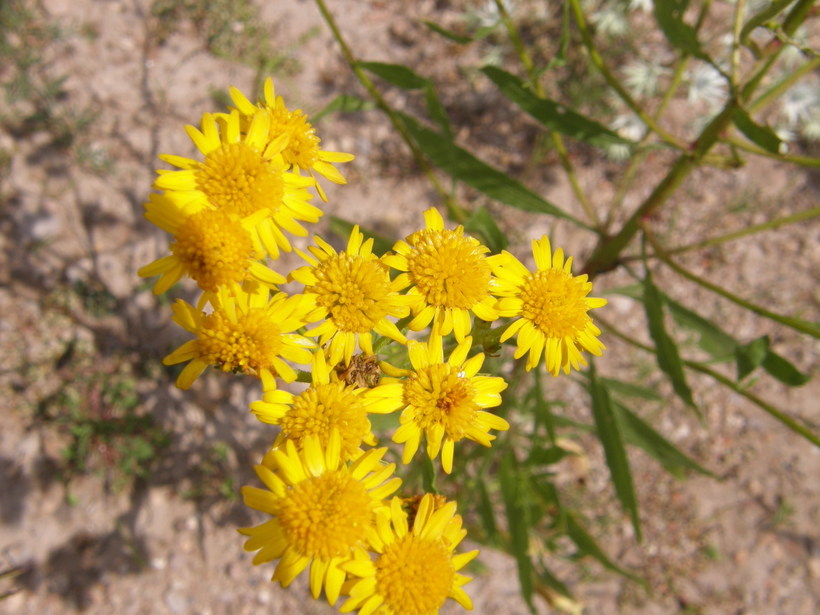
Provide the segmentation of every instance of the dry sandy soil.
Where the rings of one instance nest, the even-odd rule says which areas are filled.
[[[0,126],[0,248],[0,395],[4,398],[0,439],[0,569],[22,568],[22,576],[0,582],[0,613],[49,615],[59,613],[116,614],[329,613],[334,610],[309,599],[302,579],[287,592],[267,582],[272,569],[252,567],[235,528],[259,521],[239,502],[219,495],[223,485],[234,495],[274,436],[243,409],[259,394],[250,385],[209,377],[183,395],[158,360],[183,337],[170,324],[169,305],[158,302],[134,272],[167,249],[167,239],[141,218],[160,152],[194,155],[183,125],[218,107],[212,96],[234,85],[250,93],[255,70],[208,53],[201,34],[188,20],[162,34],[147,1],[45,0],[37,11],[42,24],[59,24],[63,34],[44,50],[44,71],[66,78],[60,109],[92,111],[71,148],[57,146],[48,130],[12,130],[10,120]],[[632,458],[646,536],[637,546],[611,492],[602,454],[593,441],[585,442],[590,464],[581,494],[570,476],[564,485],[586,504],[591,528],[613,559],[648,579],[652,593],[591,563],[579,568],[556,562],[556,569],[591,613],[812,614],[818,612],[820,591],[820,452],[743,400],[705,381],[693,380],[705,415],[702,423],[675,401],[648,361],[610,338],[603,373],[633,370],[670,400],[644,409],[658,429],[718,476],[676,481],[639,452]],[[445,105],[459,112],[460,138],[473,139],[492,163],[514,167],[532,127],[520,118],[496,117],[490,84],[476,81],[469,94],[445,86],[459,81],[458,58],[455,48],[428,34],[418,19],[450,23],[459,3],[338,0],[330,3],[357,53],[366,59],[413,64],[443,85]],[[373,111],[326,119],[319,126],[325,149],[354,152],[358,158],[346,168],[349,186],[330,187],[327,211],[395,238],[414,230],[435,197],[383,117]],[[722,272],[722,284],[780,312],[818,320],[817,272],[820,268],[820,228],[806,223],[699,254],[686,263],[700,273]],[[741,208],[737,220],[755,224],[817,203],[817,176],[758,161],[736,172],[700,171],[685,186],[669,214],[657,222],[673,237],[700,238],[722,228],[724,206]],[[339,93],[360,93],[311,1],[277,0],[260,4],[261,25],[271,36],[277,53],[276,84],[290,105],[314,112]],[[135,405],[172,439],[155,457],[149,477],[121,484],[104,447],[92,452],[92,471],[65,479],[63,452],[72,439],[63,419],[73,411],[105,412],[113,397]],[[776,348],[804,371],[816,370],[816,346],[783,328],[736,311],[660,272],[672,295],[692,301],[741,340],[769,333]],[[512,559],[486,549],[470,589],[477,613],[525,614]],[[528,239],[547,231],[579,257],[591,250],[588,238],[569,228],[495,208],[520,253]],[[800,389],[785,389],[763,379],[752,390],[817,426],[820,388],[815,380]],[[581,151],[578,157],[583,185],[602,203],[612,195],[612,164]],[[578,209],[556,166],[535,172],[528,184],[555,202]],[[639,331],[642,316],[634,303],[614,296],[610,318]],[[568,412],[589,419],[583,396],[568,387]],[[661,156],[626,204],[633,205],[666,162]],[[625,282],[614,276],[600,279],[604,290]],[[395,96],[396,105],[417,103]]]

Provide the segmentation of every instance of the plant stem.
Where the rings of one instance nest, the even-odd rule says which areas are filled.
[[[359,81],[364,87],[377,105],[387,116],[394,127],[410,149],[417,163],[436,191],[444,201],[449,211],[458,222],[464,222],[468,216],[468,212],[458,205],[441,183],[427,162],[422,153],[400,119],[388,104],[372,81],[358,63],[349,46],[340,31],[332,15],[326,6],[324,0],[315,0],[317,6],[324,19],[341,49],[344,58]]]
[[[686,150],[686,144],[676,137],[658,125],[656,121],[646,113],[643,109],[632,97],[621,83],[610,71],[596,47],[594,41],[586,23],[583,11],[580,5],[580,0],[569,0],[571,4],[578,28],[591,61],[601,73],[607,83],[619,96],[628,107],[656,134],[665,142],[680,150]]]
[[[775,419],[814,444],[820,447],[820,438],[804,425],[794,419],[759,397],[750,392],[735,382],[716,371],[711,369],[700,363],[684,359],[684,366],[709,376],[755,404]],[[596,316],[596,320],[611,334],[625,342],[648,353],[656,354],[657,350],[650,346],[638,342],[618,329],[600,316]]]
[[[791,215],[741,229],[737,231],[691,244],[667,250],[666,254],[670,256],[715,246],[759,233],[764,231],[776,229],[786,225],[811,219],[820,216],[820,206]],[[645,259],[643,255],[637,254],[623,257],[622,262],[628,262]],[[658,258],[658,254],[647,254],[646,259]]]
[[[791,163],[807,167],[820,167],[820,158],[792,154],[792,155],[779,154],[771,152],[734,136],[724,137],[724,141],[741,150],[760,156],[774,159],[780,162]]]
[[[518,56],[527,74],[529,83],[538,98],[544,99],[545,95],[532,59],[526,47],[521,39],[518,31],[502,0],[494,0]],[[596,213],[581,187],[578,178],[563,141],[561,134],[554,130],[550,130],[549,133],[571,186],[572,190],[588,217],[593,226],[599,227],[600,222]]]
[[[812,323],[774,313],[762,307],[752,303],[726,290],[722,287],[707,281],[675,263],[658,242],[650,230],[644,225],[644,235],[651,245],[657,257],[674,271],[683,277],[705,288],[754,313],[816,338],[820,338],[820,327]]]
[[[749,114],[756,111],[775,100],[789,89],[802,77],[813,72],[820,66],[820,58],[816,57],[803,64],[791,73],[769,88],[748,106]]]

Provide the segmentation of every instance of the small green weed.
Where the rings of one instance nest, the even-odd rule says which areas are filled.
[[[200,502],[208,500],[226,501],[233,502],[237,500],[237,492],[234,480],[230,468],[230,448],[225,442],[217,442],[205,451],[202,461],[196,467],[191,478],[191,487],[183,492],[184,498]]]

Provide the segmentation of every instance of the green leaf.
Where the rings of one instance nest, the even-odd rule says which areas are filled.
[[[408,131],[424,153],[428,156],[432,163],[446,173],[498,201],[522,210],[547,214],[571,220],[580,225],[586,226],[551,203],[545,200],[502,172],[483,162],[442,135],[423,126],[415,119],[408,115],[399,113]]]
[[[597,560],[606,568],[630,579],[646,587],[646,581],[640,577],[629,571],[618,566],[610,560],[594,539],[585,530],[571,513],[567,513],[566,518],[567,534],[577,547],[582,554],[591,556]]]
[[[622,396],[638,398],[653,401],[663,401],[664,398],[655,391],[651,389],[634,384],[618,380],[606,378],[599,378],[600,382],[606,386],[611,392]]]
[[[769,349],[761,365],[766,372],[781,382],[791,387],[801,386],[807,383],[811,378],[807,375],[802,373],[791,363],[783,357]]]
[[[559,594],[571,599],[574,598],[573,597],[568,587],[556,577],[552,573],[543,563],[536,569],[536,573],[539,580],[542,584],[552,589]]]
[[[674,390],[683,401],[692,407],[696,407],[689,387],[686,382],[682,362],[676,344],[666,332],[661,294],[652,281],[651,271],[647,270],[644,280],[644,305],[648,322],[649,333],[656,345],[657,359],[659,367],[669,376]]]
[[[478,480],[477,485],[479,493],[479,500],[478,511],[482,521],[482,525],[489,541],[492,544],[497,545],[499,534],[492,505],[487,490],[485,480]]]
[[[619,424],[613,411],[607,388],[597,378],[594,362],[590,362],[589,377],[589,386],[592,403],[592,410],[595,421],[598,437],[602,444],[616,494],[622,506],[629,514],[639,542],[642,538],[640,521],[631,472],[626,451],[623,442]]]
[[[468,231],[472,233],[481,235],[484,244],[489,248],[491,252],[497,254],[507,247],[508,243],[507,238],[497,225],[491,214],[483,206],[476,209],[464,224],[464,228]]]
[[[533,595],[534,589],[533,577],[534,571],[532,562],[529,556],[529,535],[531,527],[531,520],[529,507],[524,505],[522,490],[524,483],[514,469],[517,465],[514,455],[509,449],[502,460],[500,471],[500,480],[502,496],[504,501],[510,536],[510,552],[516,560],[518,567],[518,575],[522,596],[534,613]]]
[[[398,87],[408,90],[415,90],[420,89],[424,91],[428,111],[431,117],[448,136],[452,141],[452,130],[445,110],[437,94],[433,82],[427,78],[420,76],[411,69],[403,65],[374,62],[358,62],[358,66],[367,70]]]
[[[770,341],[768,336],[762,336],[745,345],[736,347],[737,371],[737,378],[738,382],[742,380],[758,367],[762,364],[768,352]]]
[[[436,471],[434,463],[427,454],[423,454],[422,457],[421,467],[422,471],[422,486],[425,493],[439,494],[436,485]]]
[[[670,473],[679,478],[683,478],[685,470],[691,470],[715,478],[714,474],[700,465],[681,451],[656,431],[646,422],[628,409],[622,404],[614,401],[613,406],[625,441],[632,445],[639,447],[655,459]]]
[[[620,136],[608,128],[575,112],[563,105],[548,99],[541,99],[530,90],[521,79],[495,66],[486,66],[480,70],[494,82],[504,95],[548,129],[559,132],[598,147],[614,145],[634,145],[634,142]]]
[[[466,35],[461,35],[446,29],[431,21],[427,21],[423,21],[424,25],[434,32],[450,40],[459,44],[465,44],[473,42],[473,38]]]
[[[697,38],[697,33],[694,28],[682,21],[690,0],[665,0],[653,3],[655,19],[670,44],[674,47],[712,64],[711,58],[703,51]]]
[[[672,299],[666,294],[659,291],[660,296],[677,323],[681,326],[694,331],[699,334],[699,347],[716,359],[725,360],[731,360],[738,345],[737,341],[717,325],[699,315]]]
[[[565,457],[574,454],[574,453],[558,446],[555,446],[546,448],[538,447],[532,449],[524,464],[531,466],[544,466],[551,465],[556,463]]]
[[[404,65],[375,62],[358,62],[357,66],[370,72],[396,86],[407,90],[422,89],[427,85],[428,79],[420,76],[412,70]]]
[[[380,256],[391,250],[395,243],[367,229],[361,228],[360,229],[366,239],[373,238],[374,242],[373,253]],[[330,230],[345,241],[349,238],[350,233],[354,226],[351,222],[335,216],[328,216]]]
[[[783,143],[773,130],[767,126],[762,126],[754,122],[754,121],[744,109],[738,108],[734,111],[733,122],[738,129],[743,134],[751,141],[765,150],[771,153],[777,154],[781,153],[781,147],[783,147]]]
[[[315,124],[328,114],[338,111],[345,112],[350,112],[368,110],[375,108],[374,103],[351,95],[342,94],[336,97],[322,109],[311,117],[311,122]]]

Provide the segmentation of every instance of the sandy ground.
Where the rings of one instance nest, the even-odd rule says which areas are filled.
[[[64,35],[44,52],[47,72],[66,76],[64,107],[94,114],[71,149],[56,147],[45,130],[22,133],[0,128],[0,147],[8,161],[0,172],[0,393],[4,399],[0,437],[0,568],[21,567],[25,574],[0,586],[13,594],[0,602],[0,613],[183,614],[335,612],[309,599],[302,578],[287,592],[268,582],[271,567],[253,568],[235,528],[259,521],[238,501],[224,500],[217,488],[228,478],[234,493],[252,477],[250,469],[274,437],[243,408],[259,394],[251,385],[209,377],[185,394],[175,389],[157,361],[184,336],[171,327],[168,304],[160,304],[134,272],[164,252],[168,240],[141,218],[160,152],[194,155],[182,126],[217,108],[212,96],[234,85],[249,93],[255,76],[252,68],[209,54],[197,29],[185,21],[161,42],[147,1],[45,0],[42,22],[60,25]],[[676,401],[646,359],[608,338],[609,352],[601,368],[606,375],[629,369],[670,399],[640,409],[661,432],[719,476],[676,481],[638,451],[631,457],[645,529],[644,543],[636,545],[627,520],[618,512],[601,452],[593,441],[583,442],[591,462],[582,491],[571,472],[562,487],[589,512],[590,526],[613,559],[648,579],[651,593],[590,563],[574,567],[555,559],[555,569],[592,613],[814,614],[820,606],[820,545],[816,528],[820,513],[820,452],[743,400],[705,381],[693,379],[704,414],[702,423]],[[457,11],[446,3],[339,0],[330,4],[359,55],[370,60],[411,63],[443,84],[445,105],[456,110],[463,132],[494,164],[517,166],[521,121],[494,117],[490,84],[477,82],[468,96],[445,85],[459,80],[458,62],[470,60],[427,33],[418,18],[446,23]],[[357,159],[346,168],[349,186],[329,186],[327,213],[360,223],[392,238],[412,232],[435,197],[380,114],[368,113],[330,117],[319,125],[324,149],[355,152]],[[68,435],[54,418],[71,405],[65,391],[81,392],[88,406],[104,406],[111,382],[126,383],[142,412],[173,436],[153,465],[151,475],[122,488],[110,471],[93,471],[64,483],[59,471]],[[694,255],[685,263],[703,275],[722,271],[724,285],[780,312],[818,320],[816,274],[820,267],[820,227],[808,223]],[[756,223],[817,204],[817,176],[757,161],[736,172],[701,171],[684,186],[669,214],[656,221],[673,238],[702,238],[721,228],[723,207],[739,207],[742,221]],[[261,18],[281,55],[275,82],[289,104],[313,113],[340,92],[359,93],[312,2],[278,0],[260,5]],[[775,347],[804,371],[816,370],[817,346],[785,329],[749,316],[680,283],[667,272],[657,275],[675,297],[690,300],[742,340],[770,334]],[[470,590],[477,614],[528,612],[519,596],[514,562],[487,549]],[[565,226],[494,208],[519,247],[545,231],[578,256],[592,249],[587,237]],[[820,388],[815,380],[800,389],[785,389],[762,378],[752,390],[817,426]],[[611,165],[579,152],[582,184],[602,203],[612,195]],[[530,185],[553,201],[578,209],[556,165],[531,178]],[[612,297],[610,318],[640,331],[642,315],[628,299]],[[625,205],[635,204],[665,163],[660,156]],[[568,414],[589,419],[582,395],[567,387]],[[600,279],[602,290],[626,282],[617,275]],[[413,106],[419,99],[394,96],[395,104]]]

